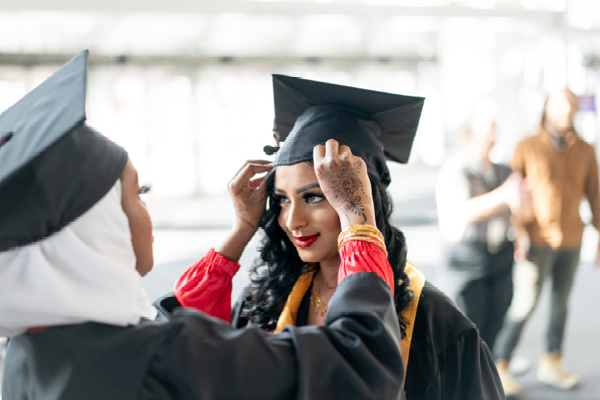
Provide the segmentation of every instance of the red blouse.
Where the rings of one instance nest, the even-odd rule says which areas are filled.
[[[228,322],[230,321],[231,309],[232,278],[240,267],[239,263],[231,261],[217,252],[212,248],[204,257],[185,271],[175,284],[174,294],[182,306],[198,310]],[[340,250],[341,261],[338,273],[338,284],[342,282],[345,277],[360,272],[374,272],[384,280],[391,288],[393,293],[394,288],[393,281],[393,273],[383,250],[373,243],[357,240],[352,240],[345,243]]]

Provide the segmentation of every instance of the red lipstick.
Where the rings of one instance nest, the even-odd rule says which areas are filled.
[[[294,237],[296,246],[301,248],[305,248],[311,246],[320,236],[320,234],[316,234],[314,235],[308,236]]]

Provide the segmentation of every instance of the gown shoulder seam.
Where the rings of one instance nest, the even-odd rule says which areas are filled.
[[[469,327],[461,332],[453,339],[449,342],[447,346],[446,346],[436,354],[436,357],[438,357],[449,349],[456,344],[457,341],[461,339],[468,334],[472,334],[473,331],[477,331],[478,330],[474,327]],[[438,370],[439,372],[439,367]]]

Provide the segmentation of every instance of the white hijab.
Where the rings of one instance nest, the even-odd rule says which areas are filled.
[[[0,336],[12,336],[25,332],[28,328],[95,322],[119,326],[136,325],[143,318],[155,319],[156,312],[142,286],[142,278],[135,269],[136,259],[133,250],[128,220],[121,206],[121,183],[118,179],[111,190],[87,212],[58,232],[38,242],[0,253]]]

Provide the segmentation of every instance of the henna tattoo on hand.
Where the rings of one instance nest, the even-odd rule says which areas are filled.
[[[242,216],[241,214],[247,210],[247,209],[244,205],[240,204],[236,204],[235,209],[237,217],[244,222],[254,229],[257,229],[257,227]]]
[[[241,194],[244,188],[243,186],[235,193],[233,193],[233,196],[237,196]]]
[[[246,211],[246,207],[242,204],[237,204],[236,207],[236,211],[238,215],[243,212]]]
[[[238,214],[238,218],[247,224],[251,227],[256,230],[257,228],[256,226],[251,223],[247,220],[242,217]]]
[[[326,196],[333,206],[341,210],[348,220],[351,223],[350,214],[354,214],[363,217],[363,223],[367,221],[367,217],[364,210],[363,197],[366,199],[370,198],[364,189],[360,176],[361,164],[360,160],[352,162],[348,160],[342,160],[335,164],[331,164],[324,169],[319,170],[319,176],[323,183],[321,188]]]

